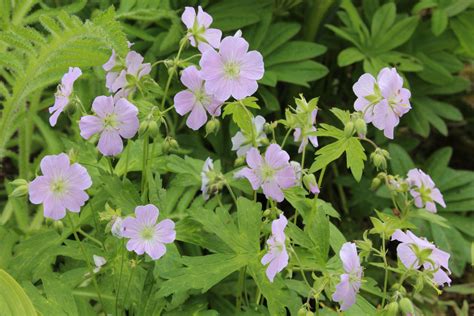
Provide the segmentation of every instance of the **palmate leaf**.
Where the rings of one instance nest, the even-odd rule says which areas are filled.
[[[7,142],[15,131],[19,123],[18,119],[23,110],[28,97],[33,93],[43,89],[48,86],[57,83],[61,77],[67,70],[69,66],[88,67],[103,64],[107,59],[112,47],[120,54],[124,54],[127,50],[125,35],[122,32],[119,23],[115,21],[113,9],[97,15],[92,21],[81,22],[77,17],[73,17],[63,12],[54,19],[46,15],[41,17],[42,26],[51,34],[47,37],[38,34],[35,30],[24,28],[14,28],[0,33],[0,41],[10,49],[11,56],[22,61],[23,70],[18,73],[14,62],[6,65],[0,64],[1,68],[11,71],[14,80],[10,80],[10,95],[3,102],[3,108],[0,120],[0,158],[4,157]]]
[[[310,172],[315,172],[324,169],[332,162],[340,157],[344,153],[346,153],[346,165],[348,169],[350,169],[356,181],[360,181],[364,167],[364,163],[367,158],[364,148],[357,137],[345,137],[342,130],[326,124],[321,124],[316,134],[321,137],[326,137],[335,138],[336,141],[322,147],[316,151],[315,161],[310,168]],[[331,111],[343,124],[349,120],[349,112],[335,108],[331,109]]]

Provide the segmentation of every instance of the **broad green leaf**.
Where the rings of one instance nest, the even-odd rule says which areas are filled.
[[[438,8],[433,11],[431,21],[431,27],[433,34],[437,36],[444,32],[448,25],[448,17],[447,13],[442,9]]]
[[[317,80],[325,76],[328,72],[327,67],[321,64],[311,60],[304,60],[306,61],[301,61],[282,64],[272,66],[267,68],[276,74],[278,81],[281,81],[295,84],[307,87],[309,86],[308,82]]]
[[[383,36],[379,42],[374,43],[378,50],[385,51],[389,51],[403,44],[410,39],[416,28],[418,24],[418,17],[414,16],[412,17],[408,17],[401,20],[392,25],[388,31],[383,34]]]
[[[337,159],[344,153],[347,147],[347,140],[343,138],[338,140],[337,141],[324,146],[317,150],[315,159],[314,163],[310,166],[310,172],[313,173],[326,167],[328,164]]]
[[[395,21],[396,15],[396,7],[394,3],[390,2],[379,7],[375,13],[372,19],[371,28],[371,33],[372,39],[376,42],[382,35],[388,31]]]
[[[358,49],[354,47],[350,47],[345,49],[340,52],[338,56],[337,61],[339,67],[344,67],[352,64],[356,62],[362,61],[365,57],[365,55]]]
[[[390,164],[393,174],[399,175],[403,177],[407,174],[408,170],[415,168],[415,164],[414,163],[408,154],[404,149],[404,148],[397,144],[391,143],[388,148],[390,155]]]
[[[278,64],[301,61],[313,58],[325,53],[326,47],[322,45],[314,43],[301,41],[291,41],[286,43],[283,47],[275,51],[264,59],[265,65],[266,68]]]
[[[22,288],[8,273],[0,269],[0,309],[3,315],[20,316],[33,316],[37,315],[34,307],[31,301]]]
[[[268,56],[278,48],[287,42],[296,35],[299,31],[301,27],[298,23],[287,23],[279,22],[271,25],[267,31],[267,35],[264,40],[259,50],[264,57]]]
[[[270,9],[271,2],[267,0],[260,1],[246,0],[227,0],[229,1],[218,2],[214,3],[205,9],[213,18],[213,22],[212,27],[220,29],[224,32],[239,29],[249,25],[254,24],[260,21],[261,17],[260,13]]]
[[[472,10],[471,11],[467,11],[459,15],[452,19],[451,19],[450,23],[451,27],[463,48],[467,55],[471,57],[474,57],[474,34],[472,31],[474,28],[474,14]]]

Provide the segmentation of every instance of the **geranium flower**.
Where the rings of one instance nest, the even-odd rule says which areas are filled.
[[[55,102],[53,106],[49,107],[49,112],[51,115],[49,121],[51,126],[55,126],[58,118],[70,101],[70,97],[73,91],[73,87],[74,83],[82,73],[79,67],[69,67],[69,71],[63,75],[60,86],[59,84],[55,96]]]
[[[148,75],[151,71],[151,63],[143,63],[144,59],[140,54],[134,51],[130,51],[125,58],[125,68],[119,71],[114,68],[121,68],[117,61],[116,51],[112,50],[112,54],[108,61],[101,67],[108,72],[106,76],[106,86],[111,93],[116,93],[118,97],[126,97],[136,89],[134,84],[140,80],[143,76]],[[135,82],[131,83],[127,82],[127,76],[131,76],[135,78]]]
[[[332,296],[333,300],[341,304],[341,310],[345,311],[355,303],[356,299],[356,294],[360,291],[362,276],[362,268],[360,264],[360,259],[357,253],[356,245],[353,243],[347,242],[342,245],[339,253],[345,273],[340,276],[340,282],[336,286],[336,290]]]
[[[172,243],[175,239],[176,235],[175,228],[175,224],[171,219],[166,219],[158,223],[157,222],[159,211],[157,207],[149,203],[148,205],[135,207],[135,217],[128,217],[123,220],[123,230],[122,235],[126,238],[130,238],[126,246],[129,251],[133,251],[140,255],[147,253],[153,260],[157,260],[163,256],[166,252],[165,244]]]
[[[209,156],[205,161],[201,173],[201,189],[204,200],[208,200],[210,195],[209,194],[209,189],[208,185],[210,181],[210,175],[209,173],[213,171],[214,167],[212,159]]]
[[[272,234],[267,241],[268,249],[267,255],[266,253],[261,260],[262,265],[268,265],[266,272],[268,278],[272,283],[277,273],[281,272],[288,264],[289,258],[285,243],[286,238],[284,232],[288,222],[286,218],[283,214],[280,214],[279,219],[272,221]]]
[[[240,131],[235,134],[231,139],[232,143],[232,150],[237,151],[237,157],[245,156],[248,151],[253,147],[259,147],[268,141],[267,137],[264,131],[264,125],[266,121],[262,116],[258,115],[252,119],[252,123],[254,131],[253,135],[246,133]],[[255,139],[252,139],[252,136],[254,136]]]
[[[57,220],[64,218],[67,210],[78,213],[89,197],[85,191],[93,184],[87,171],[84,167],[77,163],[70,164],[69,157],[63,153],[62,154],[45,156],[40,163],[40,167],[43,175],[35,178],[29,185],[29,199],[34,204],[43,204],[44,212],[45,217]]]
[[[407,181],[411,187],[410,193],[414,199],[415,204],[419,209],[424,207],[431,212],[436,213],[437,209],[434,202],[438,202],[444,209],[446,205],[442,195],[439,189],[435,187],[435,184],[429,175],[425,174],[422,170],[418,169],[411,169],[408,173]]]
[[[226,100],[231,96],[239,100],[251,95],[257,91],[258,86],[257,81],[263,77],[264,69],[263,57],[259,52],[255,51],[248,52],[249,44],[242,37],[228,36],[222,40],[218,53],[213,49],[209,49],[204,52],[200,61],[201,71],[202,77],[205,81],[206,90],[220,100]]]
[[[422,265],[425,270],[429,270],[434,272],[433,277],[433,281],[440,286],[444,286],[445,282],[450,286],[451,280],[448,275],[450,272],[448,265],[450,254],[435,247],[436,246],[428,241],[424,238],[419,238],[408,229],[405,233],[399,229],[392,234],[391,240],[397,240],[401,242],[397,247],[397,254],[404,266],[409,269],[419,269]]]
[[[201,52],[203,52],[210,47],[208,45],[214,48],[219,48],[220,42],[222,36],[222,32],[219,29],[209,28],[213,20],[211,16],[203,10],[201,6],[198,6],[198,10],[197,15],[194,7],[186,7],[181,17],[182,22],[185,24],[188,30],[188,37],[192,46],[196,47],[196,45]]]
[[[246,167],[240,170],[236,175],[236,177],[246,177],[249,181],[253,189],[256,190],[261,187],[266,197],[271,198],[278,202],[283,201],[284,197],[282,189],[286,189],[295,185],[297,181],[295,170],[289,162],[289,155],[276,144],[271,144],[267,149],[264,157],[262,157],[256,148],[251,148],[246,155],[246,162],[250,168]]]
[[[81,136],[85,139],[89,139],[92,135],[100,133],[98,148],[103,155],[109,156],[113,156],[122,152],[123,148],[123,143],[121,138],[130,139],[135,135],[139,128],[138,109],[125,98],[121,98],[116,100],[111,96],[99,96],[94,99],[92,106],[95,115],[91,115],[83,116],[79,123],[80,131]]]
[[[363,112],[365,121],[368,123],[372,122],[375,127],[384,131],[384,135],[388,138],[393,139],[394,135],[394,129],[399,123],[399,118],[408,112],[411,108],[409,101],[411,94],[409,90],[403,87],[403,78],[397,72],[395,68],[383,68],[379,73],[376,80],[372,75],[367,73],[361,76],[357,82],[353,85],[353,90],[357,97],[354,106],[355,110]]]
[[[317,131],[315,126],[317,113],[317,109],[312,110],[309,114],[306,109],[301,107],[299,102],[298,105],[296,111],[297,115],[300,112],[306,114],[305,122],[298,122],[299,127],[296,127],[293,134],[295,142],[301,142],[297,153],[301,153],[310,141],[314,147],[318,147],[318,140],[316,135],[311,134]]]
[[[201,77],[200,73],[195,66],[190,66],[183,70],[181,77],[181,81],[188,89],[177,93],[174,98],[175,109],[177,113],[183,116],[188,113],[191,112],[186,122],[187,126],[194,130],[197,130],[205,124],[207,120],[206,110],[211,116],[219,116],[221,113],[221,106],[223,102],[213,96],[206,91],[203,80]]]

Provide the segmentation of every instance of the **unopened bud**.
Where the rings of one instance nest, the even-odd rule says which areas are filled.
[[[272,211],[271,209],[267,209],[263,212],[263,216],[266,217],[270,216]]]
[[[176,139],[172,138],[171,138],[169,142],[170,144],[171,149],[178,149],[179,147],[179,145]]]
[[[399,308],[399,304],[396,302],[392,302],[386,306],[386,311],[387,311],[386,315],[389,316],[397,316]]]
[[[373,179],[371,185],[370,189],[373,191],[377,190],[381,184],[381,180],[377,177]]]
[[[239,157],[235,160],[234,165],[235,166],[239,166],[244,164],[245,162],[245,156],[240,156],[242,157]]]
[[[264,126],[264,131],[267,135],[268,134],[272,133],[273,127],[273,123],[265,123]]]
[[[217,134],[218,131],[220,127],[220,123],[219,120],[214,117],[206,124],[205,128],[206,132],[206,136],[212,134],[212,133]]]
[[[123,238],[123,227],[122,223],[123,221],[121,217],[116,217],[113,222],[111,229],[111,231],[112,235],[119,239]]]
[[[148,126],[148,131],[150,136],[152,137],[156,137],[159,133],[159,125],[156,121],[152,120],[153,121],[149,121]]]
[[[373,163],[375,167],[379,170],[381,169],[384,170],[387,168],[387,164],[386,157],[383,152],[384,151],[379,148],[377,148],[370,156]]]
[[[363,118],[360,118],[356,119],[355,123],[354,123],[356,131],[359,137],[365,137],[365,136],[367,132],[367,127],[366,123]]]
[[[9,196],[15,198],[19,198],[27,195],[28,193],[28,183],[26,180],[22,179],[17,179],[11,182],[11,184],[15,187],[13,191]]]
[[[146,120],[142,122],[141,122],[139,126],[139,130],[138,131],[140,135],[142,135],[146,132],[147,132],[149,124],[149,122],[150,121]]]
[[[399,302],[399,306],[403,314],[405,315],[407,314],[414,315],[415,312],[413,304],[409,298],[403,297]]]
[[[355,127],[353,122],[351,121],[350,121],[346,123],[344,130],[344,134],[346,138],[348,138],[352,136],[354,132]]]
[[[60,220],[58,220],[53,222],[53,226],[57,231],[61,233],[62,232],[63,232],[64,227],[64,223]]]
[[[307,190],[314,194],[319,194],[320,190],[314,174],[305,174],[303,178],[303,182]]]

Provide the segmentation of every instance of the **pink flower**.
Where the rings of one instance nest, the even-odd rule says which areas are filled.
[[[81,136],[85,139],[89,139],[92,135],[100,133],[100,137],[98,145],[99,151],[104,155],[109,156],[113,156],[122,152],[123,148],[122,138],[129,139],[135,135],[139,128],[138,113],[138,109],[125,98],[121,98],[116,100],[111,96],[99,96],[94,99],[92,106],[95,115],[91,115],[83,116],[79,123],[80,131]]]
[[[221,113],[221,106],[223,102],[219,100],[212,95],[208,93],[204,86],[204,83],[199,72],[195,66],[190,66],[183,70],[181,77],[181,82],[189,89],[177,93],[174,98],[175,108],[178,114],[183,115],[191,112],[186,122],[187,126],[194,130],[197,130],[205,124],[207,120],[206,110],[212,116],[219,116]]]
[[[397,248],[397,254],[404,266],[409,269],[419,269],[422,265],[425,270],[433,271],[433,281],[440,286],[443,286],[445,282],[450,286],[451,280],[447,275],[451,273],[448,266],[450,255],[446,252],[439,249],[433,244],[427,241],[426,239],[418,237],[409,230],[405,233],[398,229],[392,235],[391,240],[397,240],[401,242]]]
[[[340,282],[336,286],[336,290],[332,296],[333,300],[341,304],[341,310],[345,311],[355,303],[356,299],[356,294],[360,291],[362,276],[362,268],[360,264],[360,259],[357,253],[356,245],[354,243],[346,242],[342,246],[339,254],[343,264],[343,268],[346,273],[345,273],[340,276]]]
[[[316,132],[316,128],[314,125],[316,121],[317,109],[316,109],[311,112],[311,114],[308,118],[308,122],[307,122],[299,127],[296,127],[293,134],[295,142],[301,142],[300,147],[299,145],[298,153],[301,153],[307,145],[309,140],[314,147],[318,147],[318,140],[316,135],[311,135]]]
[[[394,135],[394,129],[399,123],[399,118],[408,112],[411,108],[409,101],[411,94],[408,89],[403,88],[403,78],[397,72],[395,68],[383,68],[379,73],[376,81],[373,76],[367,73],[361,76],[357,82],[353,85],[353,90],[357,97],[354,106],[355,110],[363,112],[365,121],[368,123],[372,122],[375,127],[384,131],[384,135],[388,138],[393,139]]]
[[[58,118],[70,101],[70,97],[73,91],[73,87],[74,83],[82,73],[80,68],[74,67],[69,67],[69,71],[63,75],[60,86],[59,84],[55,96],[55,102],[53,106],[49,107],[49,113],[52,114],[49,119],[50,125],[55,126]]]
[[[268,278],[272,283],[277,273],[281,272],[288,264],[289,258],[285,243],[286,238],[284,232],[288,222],[285,216],[282,213],[278,219],[273,221],[272,224],[272,234],[267,241],[268,249],[267,255],[266,253],[261,260],[262,265],[268,265],[266,272]]]
[[[237,150],[237,157],[245,156],[248,151],[255,145],[259,147],[268,141],[267,137],[264,131],[265,120],[262,116],[258,115],[252,119],[253,127],[253,135],[245,133],[240,131],[235,134],[231,139],[232,143],[232,150]]]
[[[239,100],[251,95],[257,91],[258,86],[257,81],[263,77],[264,69],[263,57],[259,52],[255,51],[248,52],[249,45],[247,41],[240,37],[236,37],[228,36],[222,40],[218,53],[214,49],[209,49],[204,52],[200,61],[201,71],[202,77],[205,81],[206,90],[220,100],[226,100],[231,96]]]
[[[297,181],[295,170],[289,162],[289,155],[276,144],[271,144],[267,149],[264,157],[262,157],[256,148],[251,148],[246,155],[246,162],[250,168],[246,167],[240,170],[236,175],[236,177],[246,177],[249,181],[253,189],[256,190],[261,187],[266,197],[271,198],[278,202],[283,202],[284,196],[282,189],[286,189],[295,185]]]
[[[135,217],[128,217],[122,221],[123,231],[122,233],[123,237],[130,239],[126,246],[129,251],[134,251],[139,255],[146,253],[154,260],[157,260],[163,256],[166,252],[165,244],[171,243],[176,239],[175,224],[171,219],[166,219],[158,223],[157,222],[159,211],[157,207],[149,203],[148,205],[135,207]]]
[[[134,51],[130,51],[125,58],[125,69],[120,70],[121,67],[118,63],[116,54],[114,50],[112,50],[112,54],[109,60],[103,65],[103,69],[107,71],[106,80],[106,86],[111,93],[116,93],[120,97],[127,97],[129,94],[134,92],[136,88],[135,83],[139,81],[143,76],[148,75],[151,71],[151,63],[143,63],[144,59],[140,54]],[[129,83],[127,80],[127,76],[135,77],[135,82]]]
[[[408,173],[407,181],[411,187],[410,193],[414,199],[416,207],[420,208],[424,207],[431,212],[436,213],[437,209],[434,202],[438,202],[444,209],[446,205],[440,190],[435,187],[435,184],[429,175],[425,174],[422,170],[418,169],[411,169]]]
[[[70,164],[69,157],[63,153],[62,154],[45,156],[41,161],[40,165],[43,175],[35,178],[29,185],[29,199],[34,204],[43,204],[44,212],[45,217],[57,220],[64,218],[67,210],[78,213],[89,197],[85,191],[92,185],[91,179],[86,169],[77,163]]]
[[[188,30],[188,35],[190,42],[192,46],[196,47],[196,43],[199,49],[202,53],[209,48],[209,45],[214,48],[219,48],[220,42],[222,35],[222,33],[219,29],[209,28],[213,20],[211,16],[208,13],[204,12],[201,6],[198,6],[198,10],[197,15],[194,8],[190,7],[186,7],[182,15],[181,20],[186,26]]]

